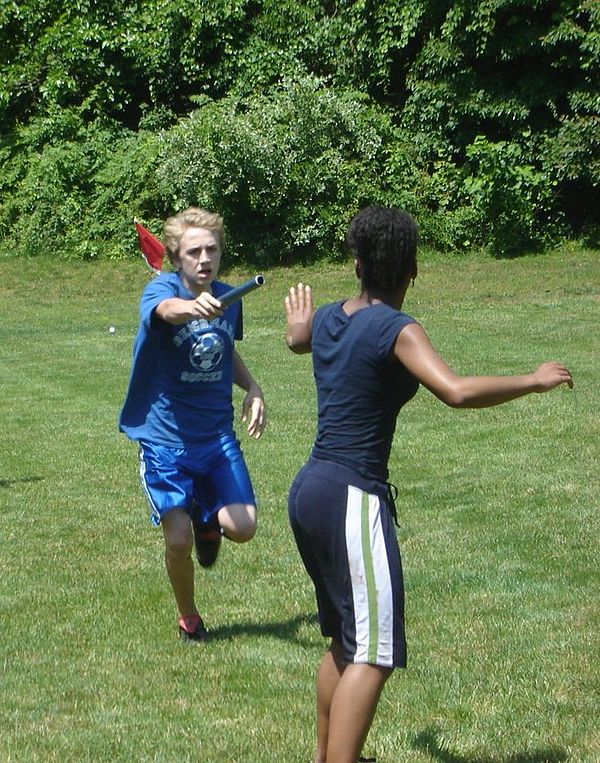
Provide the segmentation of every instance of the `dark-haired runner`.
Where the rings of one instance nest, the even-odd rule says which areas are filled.
[[[315,587],[322,634],[332,641],[322,660],[317,677],[317,744],[314,763],[357,763],[374,716],[383,686],[395,667],[405,667],[404,600],[401,560],[395,532],[395,510],[391,486],[388,482],[388,461],[398,413],[423,384],[448,407],[491,407],[533,392],[545,392],[565,383],[572,388],[571,373],[559,362],[542,363],[534,372],[517,376],[457,376],[434,349],[421,325],[401,310],[407,288],[417,274],[417,228],[412,216],[399,210],[372,206],[361,211],[351,222],[347,237],[360,283],[359,295],[313,310],[311,287],[301,284],[291,288],[285,300],[288,346],[296,353],[312,352],[318,403],[318,430],[312,454],[295,479],[289,497],[290,521],[302,559]]]

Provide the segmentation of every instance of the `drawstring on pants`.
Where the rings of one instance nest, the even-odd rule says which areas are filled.
[[[391,514],[393,518],[395,524],[398,528],[400,526],[398,521],[397,512],[396,501],[398,494],[398,490],[396,486],[390,482],[386,482],[387,492],[387,499]]]

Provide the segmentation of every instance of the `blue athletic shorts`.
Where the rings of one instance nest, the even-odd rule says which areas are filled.
[[[187,513],[206,523],[221,507],[237,503],[256,505],[256,500],[250,478],[239,443],[234,435],[224,435],[218,441],[184,448],[174,448],[141,442],[139,451],[141,483],[151,508],[151,522],[157,527],[165,513],[174,508],[184,509]]]
[[[394,523],[390,508],[386,483],[365,480],[348,468],[332,462],[311,458],[299,472],[290,490],[288,510],[290,522],[302,560],[314,584],[322,634],[340,642],[347,663],[366,663],[386,667],[406,667],[406,647],[404,621],[404,590],[401,560]]]

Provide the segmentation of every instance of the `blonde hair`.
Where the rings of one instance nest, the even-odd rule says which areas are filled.
[[[216,235],[221,249],[223,249],[225,239],[225,235],[223,218],[219,215],[197,207],[190,207],[169,218],[165,221],[163,236],[167,254],[172,261],[174,256],[178,255],[181,239],[186,230],[190,228],[201,228],[209,230]]]

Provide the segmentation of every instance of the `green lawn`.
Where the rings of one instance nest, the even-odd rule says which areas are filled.
[[[314,395],[309,357],[295,357],[285,349],[282,302],[288,286],[300,280],[312,284],[317,304],[354,292],[354,279],[349,265],[266,272],[267,285],[245,299],[246,340],[238,348],[265,390],[271,423],[259,443],[240,435],[260,501],[261,524],[255,541],[244,546],[226,545],[215,568],[198,574],[198,601],[214,640],[200,647],[177,642],[174,604],[163,567],[161,533],[151,528],[138,482],[136,448],[115,430],[127,380],[140,291],[150,276],[142,262],[71,264],[42,259],[0,261],[0,761],[200,761],[204,763],[311,763],[313,747],[313,677],[324,646],[315,621],[313,595],[287,527],[286,503],[289,484],[308,453],[314,431]],[[426,257],[404,307],[423,323],[441,353],[461,373],[513,373],[527,371],[548,358],[567,362],[577,385],[483,411],[452,411],[422,390],[399,417],[390,476],[399,489],[400,539],[406,571],[409,666],[389,681],[365,750],[381,763],[592,763],[600,761],[599,551],[600,253],[566,248],[543,256],[507,261]],[[230,273],[230,282],[241,282],[250,272]]]

